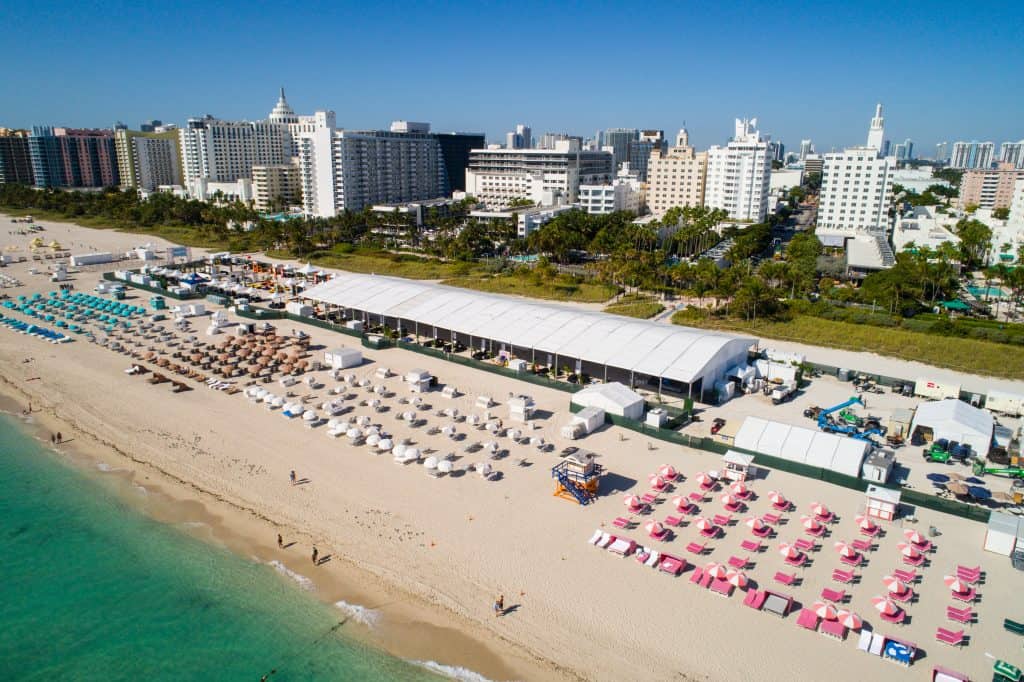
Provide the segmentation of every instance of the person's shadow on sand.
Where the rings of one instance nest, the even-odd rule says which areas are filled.
[[[328,554],[320,557],[316,563],[317,566],[322,565],[326,563],[331,561],[332,555]]]
[[[514,613],[518,611],[521,605],[522,604],[514,604],[507,607],[501,611],[500,616],[503,617]]]

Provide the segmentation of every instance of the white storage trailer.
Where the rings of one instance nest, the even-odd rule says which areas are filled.
[[[914,395],[939,400],[950,398],[959,398],[961,386],[956,384],[942,383],[925,378],[918,378],[915,383]]]
[[[341,347],[324,352],[324,360],[327,365],[333,369],[344,369],[361,365],[363,360],[361,351],[357,349]]]
[[[1012,416],[1019,416],[1024,414],[1024,394],[1019,394],[992,389],[987,392],[985,406],[990,411]]]
[[[91,253],[74,255],[70,256],[70,264],[77,267],[82,266],[109,263],[113,261],[113,255],[108,252]]]

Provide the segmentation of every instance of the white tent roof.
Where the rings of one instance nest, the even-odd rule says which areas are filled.
[[[935,438],[945,438],[970,445],[975,454],[986,456],[990,449],[994,425],[993,417],[987,410],[976,408],[956,399],[920,403],[915,412],[910,431],[912,435],[920,425],[932,429]]]
[[[571,401],[580,404],[590,404],[589,398],[593,396],[602,398],[604,402],[623,407],[628,407],[644,401],[642,396],[617,381],[588,387],[572,395]]]
[[[756,339],[583,310],[557,305],[384,276],[340,272],[330,280],[304,291],[304,297],[334,305],[438,327],[513,345],[691,384],[708,375],[715,380],[729,367],[745,360],[745,354]]]
[[[735,447],[834,471],[855,477],[859,476],[862,462],[870,447],[869,443],[855,439],[755,417],[747,417],[736,434],[734,441]]]

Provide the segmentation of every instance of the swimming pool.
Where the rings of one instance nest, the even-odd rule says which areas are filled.
[[[967,288],[970,293],[977,298],[981,298],[986,296],[991,297],[1003,297],[1006,295],[1001,288],[995,287],[988,287],[986,291],[986,287],[969,286]]]

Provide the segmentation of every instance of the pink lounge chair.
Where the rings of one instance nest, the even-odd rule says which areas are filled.
[[[637,543],[631,539],[623,538],[616,538],[612,543],[607,546],[608,551],[625,556],[631,555],[637,547]]]
[[[873,544],[869,541],[856,539],[851,542],[851,546],[855,549],[861,552],[866,552],[872,550]]]
[[[753,541],[748,539],[741,542],[741,548],[746,551],[753,553],[757,553],[761,551],[763,545],[758,541]]]
[[[648,492],[640,497],[641,501],[647,505],[653,504],[658,498],[656,494]]]
[[[723,579],[715,579],[710,586],[710,590],[715,593],[725,597],[730,597],[734,589],[734,585]]]
[[[683,524],[683,520],[679,517],[670,515],[665,518],[664,523],[669,526],[678,527]]]
[[[594,543],[594,545],[602,549],[608,548],[611,544],[617,540],[617,536],[606,534]]]
[[[660,571],[676,576],[680,575],[687,565],[687,562],[682,558],[666,554],[662,554],[658,566]]]
[[[703,543],[699,544],[695,542],[690,542],[686,547],[687,551],[694,554],[699,555],[703,554],[707,546]]]
[[[925,540],[921,543],[910,543],[914,548],[923,553],[931,551],[933,547],[932,542]]]
[[[969,568],[961,566],[957,566],[956,571],[956,576],[962,580],[969,583],[975,583],[979,581],[981,577],[981,567]]]
[[[612,524],[616,527],[624,529],[628,529],[632,525],[632,521],[626,518],[622,517],[618,517],[613,520]]]
[[[819,631],[820,633],[827,636],[832,637],[841,641],[845,640],[847,633],[847,629],[844,625],[837,621],[824,621],[820,624]]]
[[[692,492],[687,497],[694,503],[698,502],[702,502],[706,499],[703,494],[696,492]]]
[[[804,538],[799,538],[792,544],[796,547],[802,551],[812,551],[816,550],[818,546],[812,541],[808,540]]]
[[[821,523],[825,524],[830,523],[836,518],[834,512],[830,511],[824,515],[815,514],[814,518]]]
[[[840,555],[840,561],[845,564],[850,566],[857,567],[861,566],[863,563],[863,555],[859,553],[852,557],[844,556]]]
[[[880,532],[881,529],[880,526],[875,525],[872,529],[859,528],[859,533],[867,537],[872,538],[876,537]]]
[[[915,567],[919,567],[923,565],[925,561],[925,555],[921,554],[917,557],[913,558],[903,555],[902,560],[904,564]]]
[[[845,584],[849,584],[853,582],[856,576],[854,572],[840,569],[834,569],[832,573],[832,580],[838,582]]]
[[[956,647],[962,645],[964,641],[964,630],[956,631],[956,632],[940,627],[936,631],[935,637],[936,641]]]
[[[830,588],[824,588],[821,593],[821,597],[826,600],[839,604],[844,602],[846,595],[845,590],[834,590]]]
[[[733,504],[723,504],[724,509],[730,512],[734,513],[742,511],[744,509],[744,505],[741,500]]]
[[[749,563],[749,558],[745,557],[741,558],[742,557],[732,556],[728,559],[728,564],[734,568],[739,569],[744,569]]]
[[[723,527],[728,526],[732,519],[732,515],[727,515],[715,514],[712,519],[715,524]]]
[[[774,581],[787,586],[791,586],[795,583],[797,578],[795,574],[787,574],[780,571],[775,573],[773,577]]]
[[[736,497],[744,501],[749,501],[753,498],[754,494],[752,490],[748,489],[741,493],[731,493]]]
[[[916,582],[917,576],[916,570],[909,571],[901,569],[896,569],[892,571],[892,575],[898,579],[906,583],[912,583]]]
[[[974,618],[974,614],[972,608],[969,606],[963,608],[959,608],[947,605],[946,614],[949,620],[963,624],[969,624],[973,622]]]
[[[889,593],[889,597],[894,601],[904,603],[910,601],[914,595],[914,591],[908,587],[901,593]]]
[[[708,588],[714,579],[710,572],[705,572],[699,584],[703,588]]]
[[[818,628],[819,619],[812,609],[805,608],[800,611],[796,622],[799,627],[814,631]]]
[[[767,592],[750,589],[747,592],[742,603],[756,610],[760,610],[767,596]]]
[[[689,502],[685,503],[676,507],[677,512],[681,514],[691,514],[695,509],[695,505]]]
[[[714,525],[709,528],[700,530],[700,535],[706,538],[711,539],[717,538],[721,531],[721,527]]]
[[[690,577],[690,582],[694,584],[699,584],[703,577],[704,573],[703,569],[699,567],[696,567]]]
[[[781,517],[775,514],[768,513],[763,515],[762,519],[765,523],[773,525],[778,525],[781,520]]]
[[[648,534],[650,538],[663,542],[668,541],[671,537],[672,532],[670,528],[662,527],[659,533],[655,528]]]
[[[966,603],[970,603],[974,601],[977,595],[976,589],[972,587],[968,592],[964,593],[960,593],[955,591],[951,591],[951,595],[954,600],[960,601]]]
[[[632,514],[641,514],[647,511],[649,507],[646,503],[641,503],[636,505],[631,505],[626,509]]]
[[[789,511],[792,505],[791,501],[787,500],[779,503],[772,503],[772,508],[776,510],[781,512],[785,512]]]
[[[879,616],[882,620],[891,624],[902,624],[905,619],[906,614],[905,610],[901,609],[895,614],[891,614],[880,613]]]
[[[825,526],[821,525],[814,529],[808,528],[804,528],[804,533],[811,536],[820,538],[825,534],[826,530]]]
[[[766,538],[771,535],[772,531],[772,527],[768,525],[765,525],[759,529],[751,529],[752,534],[760,538]]]
[[[802,567],[806,564],[807,560],[807,553],[801,553],[794,557],[788,557],[783,560],[788,565],[796,567]]]
[[[717,486],[717,481],[710,480],[700,484],[699,485],[700,488],[705,491],[710,491]]]

